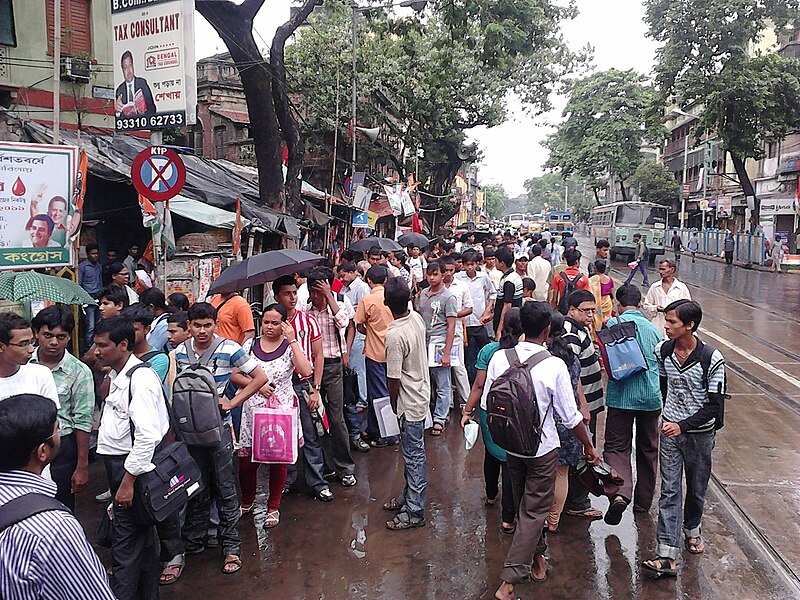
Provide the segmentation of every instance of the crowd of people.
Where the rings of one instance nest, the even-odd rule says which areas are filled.
[[[135,293],[130,275],[140,265],[110,262],[105,276],[93,245],[81,267],[81,284],[98,299],[97,317],[86,315],[86,352],[80,360],[67,350],[77,327],[70,308],[57,305],[42,309],[31,322],[13,313],[0,313],[0,585],[8,598],[157,598],[159,586],[177,582],[193,556],[209,548],[220,548],[222,572],[233,575],[243,567],[239,524],[255,507],[260,464],[269,472],[265,528],[279,527],[282,502],[290,491],[303,489],[323,503],[335,501],[334,484],[356,487],[355,454],[401,445],[405,487],[383,504],[392,531],[425,527],[428,478],[426,445],[446,435],[452,423],[478,422],[484,447],[485,503],[501,503],[501,531],[513,536],[495,597],[513,599],[515,584],[548,576],[547,536],[558,531],[562,516],[619,524],[629,505],[637,512],[648,512],[656,495],[656,470],[662,468],[656,556],[642,567],[658,575],[676,575],[682,524],[687,552],[703,553],[701,522],[715,432],[721,424],[725,381],[722,355],[696,337],[703,311],[676,276],[673,260],[659,262],[659,280],[643,292],[629,282],[615,290],[607,240],[598,241],[584,273],[575,238],[536,234],[520,238],[508,231],[479,243],[473,237],[399,251],[344,252],[338,262],[276,279],[268,286],[258,328],[249,303],[235,292],[191,304],[183,294],[166,295],[154,286]],[[197,365],[207,365],[221,423],[212,444],[184,438],[204,482],[185,509],[154,525],[141,522],[135,510],[136,479],[153,469],[154,451],[170,435],[182,430],[174,410],[186,394],[199,389]],[[520,366],[528,373],[522,401],[533,403],[541,420],[535,452],[518,453],[493,440],[493,408],[497,391]],[[87,486],[94,412],[101,413],[94,451],[104,464],[108,490],[96,497],[108,516],[111,563],[107,573],[74,519],[75,495]],[[298,415],[292,436],[301,447],[295,465],[257,461],[255,421],[265,407],[280,407]],[[635,339],[647,363],[640,371],[620,381],[608,377],[598,347],[598,330],[635,323]],[[624,483],[611,492],[606,513],[594,509],[579,470],[600,464],[602,458]],[[19,497],[42,503],[37,512],[4,510]],[[603,453],[595,446],[599,415],[606,410]],[[643,263],[647,247],[636,249]]]

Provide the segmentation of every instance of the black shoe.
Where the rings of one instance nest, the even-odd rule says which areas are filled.
[[[629,503],[620,497],[618,497],[612,501],[604,517],[604,522],[614,526],[619,524],[626,509],[628,504]]]
[[[325,488],[318,492],[315,496],[316,499],[326,503],[334,501],[334,496],[332,492],[331,492],[329,488]]]
[[[355,451],[365,453],[370,450],[370,446],[361,438],[358,438],[351,441],[351,449]]]
[[[322,474],[323,479],[332,479],[336,477],[336,472],[332,470],[325,470],[327,471],[323,471],[323,476]]]

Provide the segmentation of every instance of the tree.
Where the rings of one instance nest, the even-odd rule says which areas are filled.
[[[680,186],[670,171],[661,163],[651,160],[646,160],[640,164],[636,171],[629,181],[631,188],[638,188],[639,199],[644,202],[650,202],[673,206],[679,201]]]
[[[278,28],[272,43],[270,61],[265,61],[253,37],[253,20],[264,4],[264,0],[244,0],[239,5],[227,0],[196,0],[196,9],[214,28],[226,45],[238,69],[246,99],[259,176],[259,196],[262,203],[281,212],[288,210],[297,215],[300,199],[300,184],[298,177],[303,157],[303,147],[295,118],[290,112],[283,55],[286,40],[322,0],[307,0],[285,24]],[[289,156],[285,191],[282,163],[282,139],[286,142]],[[288,208],[286,201],[288,191]]]
[[[564,120],[544,144],[551,152],[545,167],[558,169],[564,179],[574,175],[582,179],[588,180],[595,193],[609,175],[619,182],[623,199],[627,199],[625,182],[643,159],[640,149],[646,136],[645,125],[645,112],[651,102],[652,92],[643,82],[645,78],[631,70],[623,71],[613,69],[593,74],[575,82],[571,89],[570,98],[563,112]]]
[[[800,106],[800,61],[775,55],[761,55],[752,51],[763,39],[765,31],[773,30],[780,40],[787,31],[795,31],[800,3],[796,0],[706,0],[702,3],[674,2],[670,0],[645,0],[649,36],[663,44],[657,52],[656,79],[659,95],[652,117],[659,118],[666,102],[703,108],[695,137],[716,133],[722,140],[725,148],[730,154],[743,194],[755,197],[755,188],[745,168],[746,158],[759,159],[763,157],[764,142],[769,139],[781,139],[796,127]],[[759,203],[757,197],[752,222],[758,223]]]
[[[493,126],[505,121],[508,93],[518,94],[529,110],[537,114],[549,109],[549,91],[584,61],[584,53],[570,53],[560,36],[560,20],[574,16],[574,8],[561,8],[549,0],[496,1],[492,0],[465,0],[457,5],[442,3],[431,4],[424,19],[400,19],[380,8],[359,17],[357,55],[358,87],[358,126],[382,128],[382,139],[378,146],[359,142],[358,169],[375,159],[391,161],[402,177],[412,170],[414,150],[425,150],[417,179],[423,182],[423,209],[441,209],[435,220],[443,223],[457,210],[451,201],[439,202],[450,194],[452,181],[464,161],[476,156],[476,150],[464,148],[465,131],[479,125]],[[309,18],[309,26],[285,51],[290,86],[303,94],[304,122],[308,130],[320,135],[335,128],[344,129],[348,111],[343,111],[338,122],[334,121],[337,92],[337,70],[343,83],[338,87],[339,105],[349,106],[350,45],[351,8],[336,0],[325,3],[326,10]]]
[[[484,204],[487,214],[493,219],[498,219],[503,216],[508,196],[502,184],[492,184],[483,186],[484,198]]]

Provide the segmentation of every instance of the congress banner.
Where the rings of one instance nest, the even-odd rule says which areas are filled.
[[[16,269],[46,267],[58,267],[72,264],[72,244],[69,240],[80,225],[80,215],[74,213],[73,199],[78,163],[78,148],[70,146],[0,142],[0,269]]]
[[[111,4],[115,87],[114,100],[116,128],[121,131],[147,130],[191,124],[195,123],[196,83],[194,55],[193,3],[185,0],[109,0]]]

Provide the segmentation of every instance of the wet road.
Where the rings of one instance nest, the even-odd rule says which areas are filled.
[[[638,562],[653,555],[657,507],[648,514],[634,516],[629,509],[618,527],[563,517],[558,534],[549,537],[551,565],[547,582],[517,586],[519,598],[642,598],[651,599],[696,598],[779,599],[800,597],[800,586],[793,587],[800,562],[800,454],[795,446],[800,422],[800,318],[796,311],[800,277],[747,271],[701,260],[694,264],[684,259],[680,275],[706,312],[702,334],[721,349],[730,367],[726,426],[718,436],[714,459],[714,477],[707,501],[703,530],[708,550],[701,556],[684,555],[678,580],[653,580],[641,573]],[[189,558],[181,581],[162,590],[162,599],[228,598],[242,600],[299,598],[320,599],[491,599],[511,537],[501,534],[499,507],[484,507],[481,441],[467,453],[460,429],[453,423],[441,439],[426,437],[429,462],[428,527],[402,533],[384,529],[388,515],[380,505],[402,489],[402,460],[397,448],[382,449],[356,455],[359,484],[349,490],[334,484],[335,502],[325,505],[297,492],[284,499],[280,526],[267,532],[261,528],[265,508],[242,520],[244,570],[232,577],[221,574],[221,558],[214,550]],[[80,517],[91,537],[101,510],[85,493],[80,499]],[[99,492],[103,476],[94,464],[91,493]],[[606,499],[593,499],[596,508],[606,509]]]

